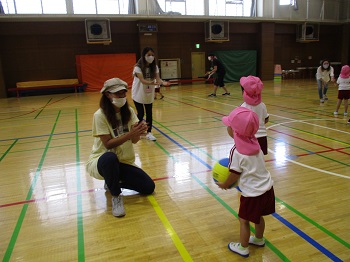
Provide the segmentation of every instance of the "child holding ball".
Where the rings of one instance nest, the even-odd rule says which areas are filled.
[[[263,237],[265,228],[265,222],[263,216],[271,214],[275,212],[275,199],[272,179],[270,173],[265,166],[264,156],[257,139],[255,135],[259,127],[259,119],[257,114],[248,108],[238,107],[227,116],[223,117],[222,121],[227,127],[227,132],[234,140],[235,144],[230,152],[229,163],[230,174],[226,181],[215,183],[222,189],[227,189],[239,179],[239,187],[241,192],[239,212],[240,232],[240,242],[230,242],[227,247],[233,252],[245,257],[249,257],[249,244],[261,247],[265,246],[265,241]],[[250,222],[255,223],[255,236],[250,236]]]

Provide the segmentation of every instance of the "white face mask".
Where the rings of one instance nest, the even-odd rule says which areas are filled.
[[[323,66],[326,70],[329,66],[329,64],[323,64]]]
[[[119,108],[120,108],[125,105],[126,101],[127,101],[126,97],[122,98],[112,98],[112,104]]]
[[[153,56],[145,56],[145,60],[150,64],[153,62],[155,57]]]

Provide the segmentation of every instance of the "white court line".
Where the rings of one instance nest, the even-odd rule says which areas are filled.
[[[325,119],[316,119],[300,120],[296,120],[286,117],[271,114],[268,115],[286,119],[290,121],[272,125],[268,127],[267,126],[267,130],[273,127],[284,124],[296,122],[301,122],[314,126],[326,129],[343,133],[350,134],[350,132],[348,132],[340,130],[322,126],[319,125],[306,122],[307,121],[313,121],[318,120],[316,121],[323,120],[330,120],[329,118]],[[350,176],[347,176],[340,174],[332,172],[317,168],[307,165],[291,160],[287,158],[283,158],[283,160],[287,161],[294,164],[316,171],[321,172],[326,174],[343,178],[348,179],[350,179]],[[234,107],[238,107],[235,105],[229,104],[216,101],[213,101],[213,99],[207,99],[199,97],[193,96],[191,96],[197,99],[208,100],[212,101],[219,104],[226,105]],[[276,152],[275,152],[270,149],[268,149],[269,152],[275,155],[276,155]],[[338,120],[342,120],[344,119],[335,118]]]
[[[335,176],[340,177],[347,179],[350,179],[350,177],[336,173],[317,168],[307,165],[291,160],[287,158],[283,158],[283,160],[285,160],[294,164],[307,168],[320,172]],[[320,127],[331,130],[341,132],[348,134],[350,133],[348,132],[347,132],[339,130],[313,124],[306,122],[311,120],[292,120],[290,121],[277,124],[267,127],[267,130],[273,127],[284,124],[295,122],[303,122],[307,124],[315,126]],[[276,153],[270,149],[267,150],[275,155],[276,155]],[[319,120],[327,120],[325,119],[314,119],[310,121]],[[280,116],[274,115],[275,116],[279,117]],[[285,119],[289,119],[291,118],[287,118]],[[283,117],[281,118],[286,118],[284,117]]]

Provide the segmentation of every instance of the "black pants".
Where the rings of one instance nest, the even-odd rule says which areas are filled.
[[[153,121],[152,114],[152,103],[150,104],[142,104],[135,101],[134,102],[137,112],[137,116],[140,122],[141,121],[142,121],[146,110],[146,122],[148,126],[148,128],[147,132],[151,132],[152,126],[152,119]]]
[[[106,152],[99,158],[97,166],[99,174],[104,178],[106,183],[110,191],[113,196],[118,196],[121,192],[121,188],[131,189],[145,195],[152,194],[155,188],[155,184],[153,180],[141,169],[137,167],[119,162],[116,154],[112,152]]]

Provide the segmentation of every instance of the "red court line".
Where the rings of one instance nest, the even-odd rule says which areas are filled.
[[[342,150],[347,148],[349,147],[335,149],[315,142],[313,142],[309,140],[303,139],[299,137],[292,135],[279,131],[278,131],[274,129],[268,129],[278,133],[282,134],[286,136],[287,136],[312,144],[325,148],[329,149],[329,150],[317,152],[319,153],[335,151],[337,151],[343,154],[350,155],[350,153],[344,152],[340,150]],[[315,151],[314,153],[316,153]]]
[[[15,116],[13,116],[5,118],[0,119],[1,120],[5,120],[18,118],[23,116],[28,115],[44,108],[45,106],[43,106],[28,112]],[[51,105],[55,103],[60,102],[63,100],[68,98],[69,97],[71,96],[66,96],[68,97],[65,97],[56,101],[50,103],[46,105],[47,106]]]

